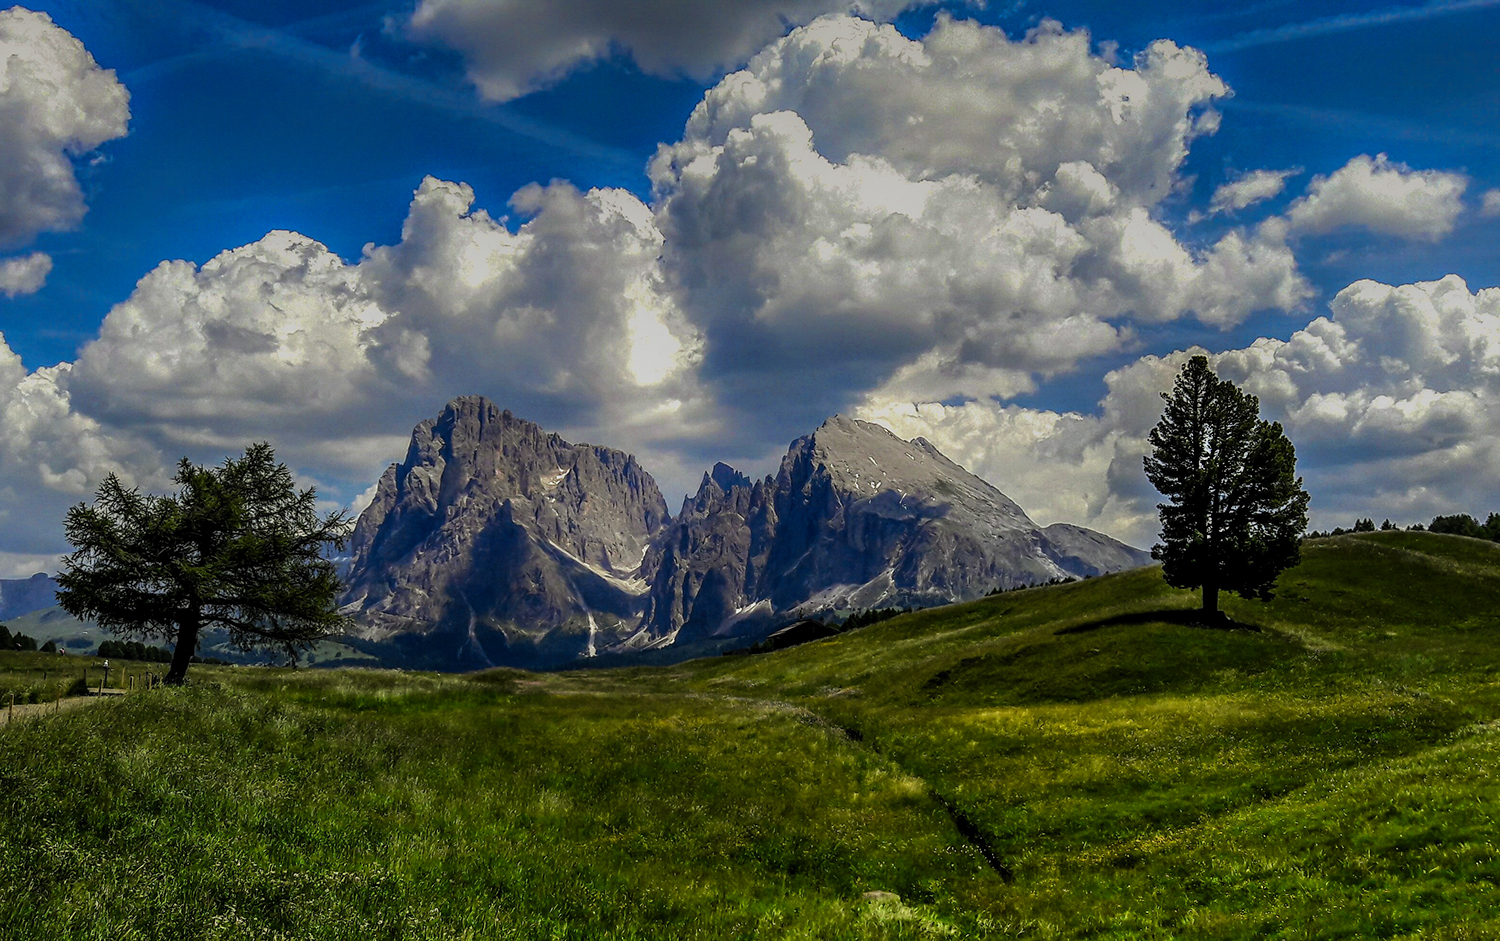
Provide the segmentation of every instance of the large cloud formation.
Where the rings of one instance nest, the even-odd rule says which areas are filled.
[[[0,573],[19,575],[34,572],[50,563],[59,550],[60,524],[67,507],[87,497],[108,472],[118,474],[127,484],[158,488],[165,486],[169,475],[155,450],[128,432],[107,427],[75,410],[65,386],[72,368],[69,363],[28,372],[19,358],[0,337],[0,525],[5,537],[0,543]]]
[[[84,46],[68,32],[54,25],[49,16],[16,6],[0,12],[0,248],[23,244],[42,231],[67,229],[77,223],[86,211],[82,194],[71,159],[125,134],[129,117],[128,95],[111,70],[101,69]]]
[[[101,69],[83,45],[44,14],[16,7],[0,11],[0,250],[25,245],[42,232],[69,229],[80,221],[86,209],[73,161],[99,145],[124,134],[129,117],[127,93],[111,70]],[[62,512],[112,470],[133,483],[162,484],[159,459],[145,445],[74,411],[63,385],[71,368],[68,364],[29,372],[0,336],[0,527],[6,535],[0,543],[0,572],[25,575],[52,562],[58,547]],[[52,268],[52,259],[44,251],[0,259],[0,293],[9,298],[39,291]]]
[[[706,460],[723,457],[763,467],[787,440],[851,406],[907,435],[924,434],[1047,520],[1071,520],[1149,542],[1157,502],[1139,469],[1145,434],[1185,353],[1143,358],[1111,375],[1096,415],[1061,414],[1004,403],[1045,379],[1136,343],[1135,326],[1189,317],[1227,327],[1262,309],[1299,310],[1311,297],[1288,240],[1346,223],[1426,239],[1452,225],[1462,180],[1363,157],[1313,185],[1285,214],[1227,228],[1212,244],[1182,241],[1167,221],[1190,189],[1183,167],[1192,141],[1218,127],[1213,102],[1230,93],[1199,52],[1159,40],[1127,64],[1095,51],[1090,36],[1045,23],[1024,37],[945,17],[920,41],[866,18],[826,15],[777,39],[706,93],[678,141],[661,147],[650,165],[651,201],[614,188],[581,191],[563,181],[519,190],[501,219],[478,207],[468,185],[428,178],[415,191],[399,241],[345,261],[308,236],[278,231],[198,265],[169,260],[146,274],[73,363],[29,373],[0,347],[0,509],[36,521],[0,548],[35,554],[55,551],[60,510],[112,470],[151,487],[163,480],[163,456],[211,460],[265,438],[310,481],[350,498],[402,453],[410,427],[455,394],[479,393],[567,435],[635,450],[670,491],[690,486]],[[1494,491],[1493,346],[1500,296],[1450,281],[1396,288],[1361,281],[1298,334],[1217,355],[1219,370],[1256,391],[1302,449],[1319,512],[1430,514]],[[1280,188],[1278,172],[1221,197],[1224,212],[1248,208]],[[1400,195],[1416,188],[1437,196],[1441,211],[1428,211]],[[1392,192],[1408,213],[1370,208]],[[1363,500],[1367,486],[1388,511]]]
[[[883,382],[909,396],[1011,395],[1086,358],[1119,348],[1130,336],[1128,321],[1164,321],[1188,315],[1227,326],[1263,308],[1296,309],[1309,294],[1277,219],[1252,230],[1234,229],[1210,247],[1183,246],[1158,216],[1158,207],[1177,187],[1191,140],[1218,127],[1212,101],[1230,93],[1199,52],[1158,40],[1125,67],[1092,53],[1090,35],[1046,23],[1016,42],[997,29],[945,18],[921,41],[863,19],[830,15],[777,41],[710,90],[690,118],[682,141],[661,148],[651,167],[659,222],[667,242],[666,269],[685,310],[705,336],[705,374],[729,406],[755,399],[744,420],[796,414],[802,424]]]
[[[642,201],[619,189],[580,192],[564,183],[522,189],[510,205],[527,220],[514,231],[473,205],[469,187],[427,178],[415,193],[399,244],[367,248],[360,262],[349,265],[313,239],[280,230],[197,266],[185,261],[164,262],[142,278],[129,298],[114,307],[76,361],[28,374],[8,348],[0,365],[0,406],[8,394],[13,405],[0,413],[0,466],[14,471],[0,504],[26,512],[55,544],[62,510],[113,471],[128,480],[159,486],[167,476],[163,455],[214,461],[254,440],[271,440],[307,482],[362,489],[384,463],[402,454],[410,427],[456,393],[480,392],[546,425],[598,440],[649,447],[653,431],[670,419],[690,432],[697,407],[690,375],[698,340],[665,299],[658,267],[662,241]]]
[[[294,462],[338,478],[364,473],[399,451],[410,424],[459,391],[483,392],[536,420],[585,430],[605,426],[623,430],[683,403],[674,396],[695,353],[695,339],[662,299],[658,266],[661,241],[645,205],[624,190],[579,191],[565,184],[523,189],[512,200],[513,208],[531,217],[514,232],[473,205],[470,187],[427,178],[416,192],[398,245],[367,248],[359,264],[347,264],[318,242],[293,232],[277,232],[197,266],[167,261],[143,278],[132,295],[107,315],[98,338],[84,348],[66,383],[80,408],[112,425],[138,432],[168,449],[226,449],[256,437],[275,439]]]
[[[1117,348],[1129,334],[1127,319],[1165,320],[1193,312],[1209,322],[1232,323],[1258,307],[1296,307],[1308,291],[1276,226],[1234,231],[1204,251],[1180,245],[1152,211],[1173,189],[1190,140],[1216,125],[1207,104],[1228,91],[1196,52],[1157,42],[1129,69],[1092,54],[1089,37],[1048,25],[1015,42],[998,30],[945,19],[921,42],[867,20],[834,15],[793,31],[707,93],[678,143],[663,147],[653,162],[653,206],[620,189],[580,192],[564,183],[524,188],[510,203],[524,223],[513,230],[473,205],[468,186],[429,179],[417,190],[398,245],[369,248],[350,265],[310,238],[280,231],[203,264],[163,262],[110,314],[66,381],[82,411],[167,450],[227,448],[251,437],[271,437],[312,473],[345,480],[399,449],[397,437],[445,396],[481,391],[542,422],[646,451],[661,463],[690,465],[712,448],[752,456],[799,433],[877,385],[932,398],[1013,393],[1086,357]]]
[[[724,68],[737,65],[785,31],[787,24],[804,24],[824,13],[854,11],[876,19],[886,19],[920,0],[647,0],[628,3],[604,0],[421,0],[407,21],[406,30],[416,39],[443,43],[464,55],[469,77],[486,98],[503,102],[550,85],[572,70],[617,53],[628,54],[643,71],[664,77],[685,73],[704,78]]]
[[[1461,278],[1450,276],[1438,281],[1396,286],[1361,280],[1340,292],[1330,305],[1330,316],[1315,319],[1286,340],[1268,339],[1210,356],[1218,373],[1259,396],[1264,417],[1281,421],[1294,443],[1314,501],[1314,526],[1349,525],[1357,515],[1417,522],[1439,513],[1494,510],[1500,486],[1500,287],[1471,292]],[[924,435],[984,476],[1008,483],[1011,495],[1042,518],[1091,523],[1144,544],[1155,537],[1157,497],[1140,473],[1147,432],[1161,418],[1161,393],[1193,351],[1145,357],[1106,376],[1107,391],[1097,415],[1064,414],[981,401],[952,406],[869,399],[857,412],[907,436]]]

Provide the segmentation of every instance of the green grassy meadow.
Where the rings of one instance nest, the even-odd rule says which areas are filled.
[[[8,706],[13,698],[16,705],[53,702],[57,699],[82,694],[86,683],[88,689],[95,690],[106,677],[101,661],[95,657],[64,654],[0,650],[0,708]],[[114,660],[107,678],[109,689],[129,690],[133,679],[144,688],[146,675],[163,676],[167,669],[167,664]]]
[[[0,728],[0,936],[24,938],[886,939],[927,938],[1500,938],[1500,546],[1460,537],[1394,532],[1310,541],[1271,604],[1227,600],[1232,630],[1193,626],[1196,594],[1168,589],[1153,568],[912,614],[791,650],[658,667],[533,674],[502,670],[459,676],[384,671],[193,667],[189,688],[145,692]]]

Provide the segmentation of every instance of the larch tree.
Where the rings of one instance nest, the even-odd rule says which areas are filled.
[[[1152,556],[1163,563],[1164,580],[1175,588],[1202,588],[1202,613],[1207,620],[1219,619],[1219,591],[1230,591],[1247,598],[1271,599],[1278,573],[1300,562],[1300,541],[1307,524],[1308,496],[1295,472],[1295,450],[1279,424],[1260,420],[1258,399],[1214,375],[1205,356],[1193,356],[1176,378],[1162,417],[1148,437],[1153,450],[1144,460],[1147,478],[1168,501],[1159,505],[1162,540],[1152,548]]]
[[[76,550],[64,558],[58,593],[59,605],[75,617],[92,620],[108,631],[141,640],[164,639],[175,645],[166,682],[181,684],[204,631],[218,627],[238,649],[298,650],[343,628],[345,622],[334,604],[341,585],[328,549],[343,549],[352,526],[343,511],[320,515],[313,488],[296,489],[287,466],[277,463],[270,444],[258,443],[215,468],[196,465],[183,458],[174,479],[179,489],[172,495],[141,494],[110,474],[99,487],[93,505],[78,504],[66,513],[65,534]]]

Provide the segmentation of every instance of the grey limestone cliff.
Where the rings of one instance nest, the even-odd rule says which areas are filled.
[[[725,623],[741,614],[749,598],[756,594],[766,559],[778,534],[771,480],[754,483],[722,462],[704,477],[697,494],[686,500],[677,518],[654,540],[643,567],[651,585],[644,620],[645,629],[637,642],[669,643],[709,637]]]
[[[603,447],[571,444],[477,396],[452,401],[437,418],[417,425],[404,461],[387,468],[371,504],[360,516],[353,536],[344,605],[372,641],[410,633],[439,635],[461,660],[479,663],[566,659],[596,644],[616,642],[636,626],[644,585],[637,576],[651,536],[668,520],[668,509],[654,481],[629,454]]]
[[[777,474],[755,484],[721,463],[647,552],[647,569],[652,585],[645,619],[648,636],[663,639],[752,631],[785,613],[898,605],[928,605],[975,598],[991,590],[1124,569],[1147,563],[1150,555],[1090,530],[1066,524],[1040,527],[998,489],[953,463],[924,438],[906,442],[880,426],[839,416],[792,444]]]

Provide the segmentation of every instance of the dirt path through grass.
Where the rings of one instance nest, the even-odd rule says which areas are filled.
[[[41,703],[10,706],[0,706],[0,728],[6,725],[13,719],[18,722],[24,718],[49,715],[62,711],[68,711],[109,698],[91,695],[69,697],[54,703]]]

